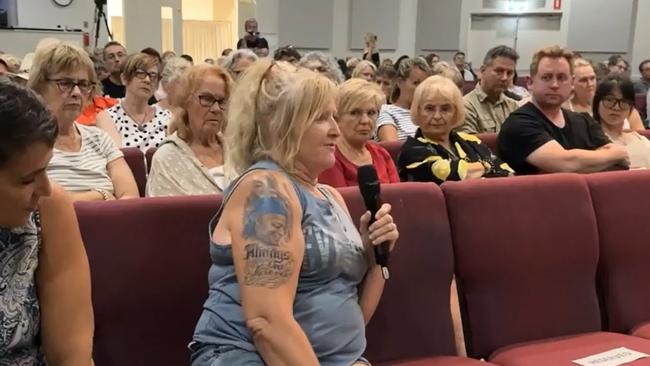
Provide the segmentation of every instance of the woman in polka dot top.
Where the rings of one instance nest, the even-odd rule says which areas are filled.
[[[149,106],[148,102],[157,88],[160,76],[159,71],[159,65],[156,59],[141,53],[128,56],[121,77],[126,87],[126,96],[115,106],[97,115],[97,122],[96,126],[106,131],[119,147],[137,147],[144,152],[151,148],[157,148],[167,136],[167,127],[172,117],[171,112],[157,105]]]

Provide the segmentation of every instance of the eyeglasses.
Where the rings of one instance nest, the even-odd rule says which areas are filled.
[[[63,93],[71,93],[75,87],[78,87],[81,93],[86,95],[90,93],[95,87],[95,83],[85,79],[77,80],[72,79],[68,78],[63,78],[59,79],[47,79],[48,81],[56,84],[58,89]]]
[[[148,76],[151,82],[156,82],[160,79],[160,74],[156,72],[147,72],[143,70],[139,69],[138,69],[133,73],[134,77],[135,77],[141,80],[145,80],[147,76]]]
[[[208,108],[212,108],[215,103],[217,104],[219,108],[223,111],[225,111],[227,107],[227,102],[225,98],[220,99],[208,94],[199,94],[201,95],[196,95],[200,105],[203,107]]]
[[[633,104],[629,101],[624,99],[619,99],[612,96],[608,96],[608,97],[603,98],[602,102],[604,107],[608,108],[609,109],[614,109],[616,105],[619,109],[626,110],[631,108]]]

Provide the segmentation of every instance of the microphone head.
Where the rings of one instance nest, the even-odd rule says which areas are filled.
[[[377,173],[375,167],[370,164],[368,165],[360,166],[357,171],[358,183],[360,191],[364,198],[369,197],[374,197],[380,195],[380,185]]]

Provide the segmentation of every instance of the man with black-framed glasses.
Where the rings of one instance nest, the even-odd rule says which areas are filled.
[[[531,101],[511,114],[504,123],[498,138],[498,155],[505,161],[519,174],[527,174],[561,172],[574,172],[583,173],[619,169],[627,169],[629,165],[629,158],[626,150],[612,143],[605,135],[599,124],[588,115],[570,111],[562,108],[562,104],[569,98],[572,86],[573,56],[571,52],[558,46],[543,48],[534,54],[531,65],[529,87],[532,97]]]

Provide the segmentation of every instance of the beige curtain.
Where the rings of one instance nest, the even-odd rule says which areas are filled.
[[[113,35],[113,40],[122,43],[120,44],[125,44],[125,40],[124,21],[123,17],[119,16],[111,16],[110,22],[111,26],[111,31]]]
[[[232,37],[232,26],[231,22],[223,21],[209,21],[183,20],[183,52],[192,56],[196,63],[201,63],[204,59],[209,58],[217,59],[220,55],[223,49],[234,47],[231,43]]]
[[[174,50],[173,45],[173,19],[162,19],[162,49],[159,51],[162,53],[170,50]]]

